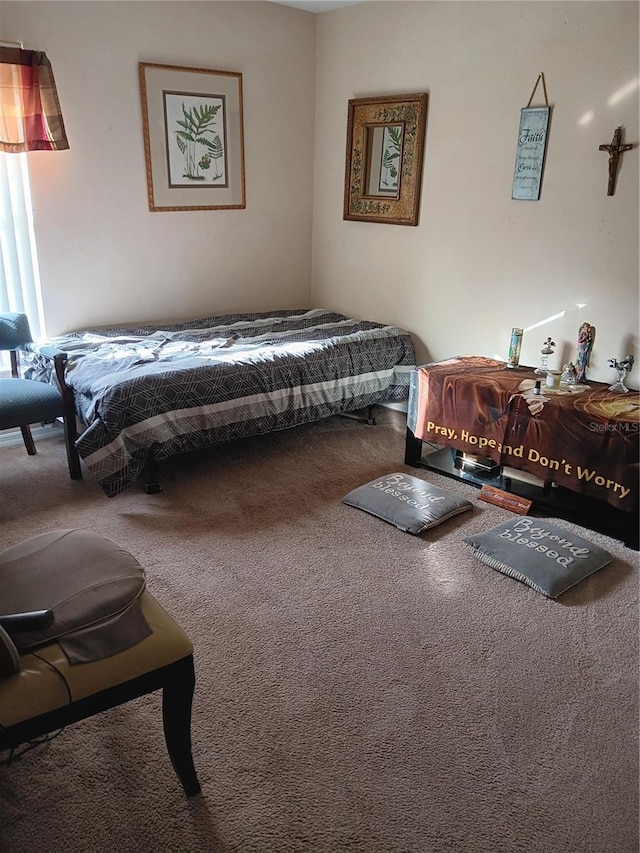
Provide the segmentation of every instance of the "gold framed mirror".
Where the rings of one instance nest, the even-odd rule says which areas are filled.
[[[423,158],[426,121],[427,93],[401,95],[354,99],[349,100],[348,114],[344,208],[344,219],[392,224],[417,225],[423,166]]]

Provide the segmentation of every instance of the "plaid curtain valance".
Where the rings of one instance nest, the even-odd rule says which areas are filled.
[[[7,153],[19,153],[38,150],[60,150],[69,149],[51,64],[44,52],[10,47],[0,47],[0,151]]]

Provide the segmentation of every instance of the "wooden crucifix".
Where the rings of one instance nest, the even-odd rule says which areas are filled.
[[[621,153],[632,149],[633,144],[620,144],[621,136],[621,126],[615,129],[611,144],[603,144],[599,146],[599,150],[609,152],[609,174],[607,196],[613,196],[615,191],[616,176],[619,163],[619,158]]]

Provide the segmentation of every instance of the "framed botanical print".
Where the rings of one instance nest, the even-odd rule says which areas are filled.
[[[156,211],[214,210],[245,208],[242,78],[241,73],[140,62],[139,72],[149,210]]]

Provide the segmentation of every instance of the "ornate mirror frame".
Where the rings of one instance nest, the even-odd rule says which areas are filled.
[[[349,100],[348,112],[344,209],[343,219],[401,225],[417,225],[423,166],[423,158],[426,121],[427,93],[410,94],[354,99]],[[389,190],[383,176],[390,177]]]

